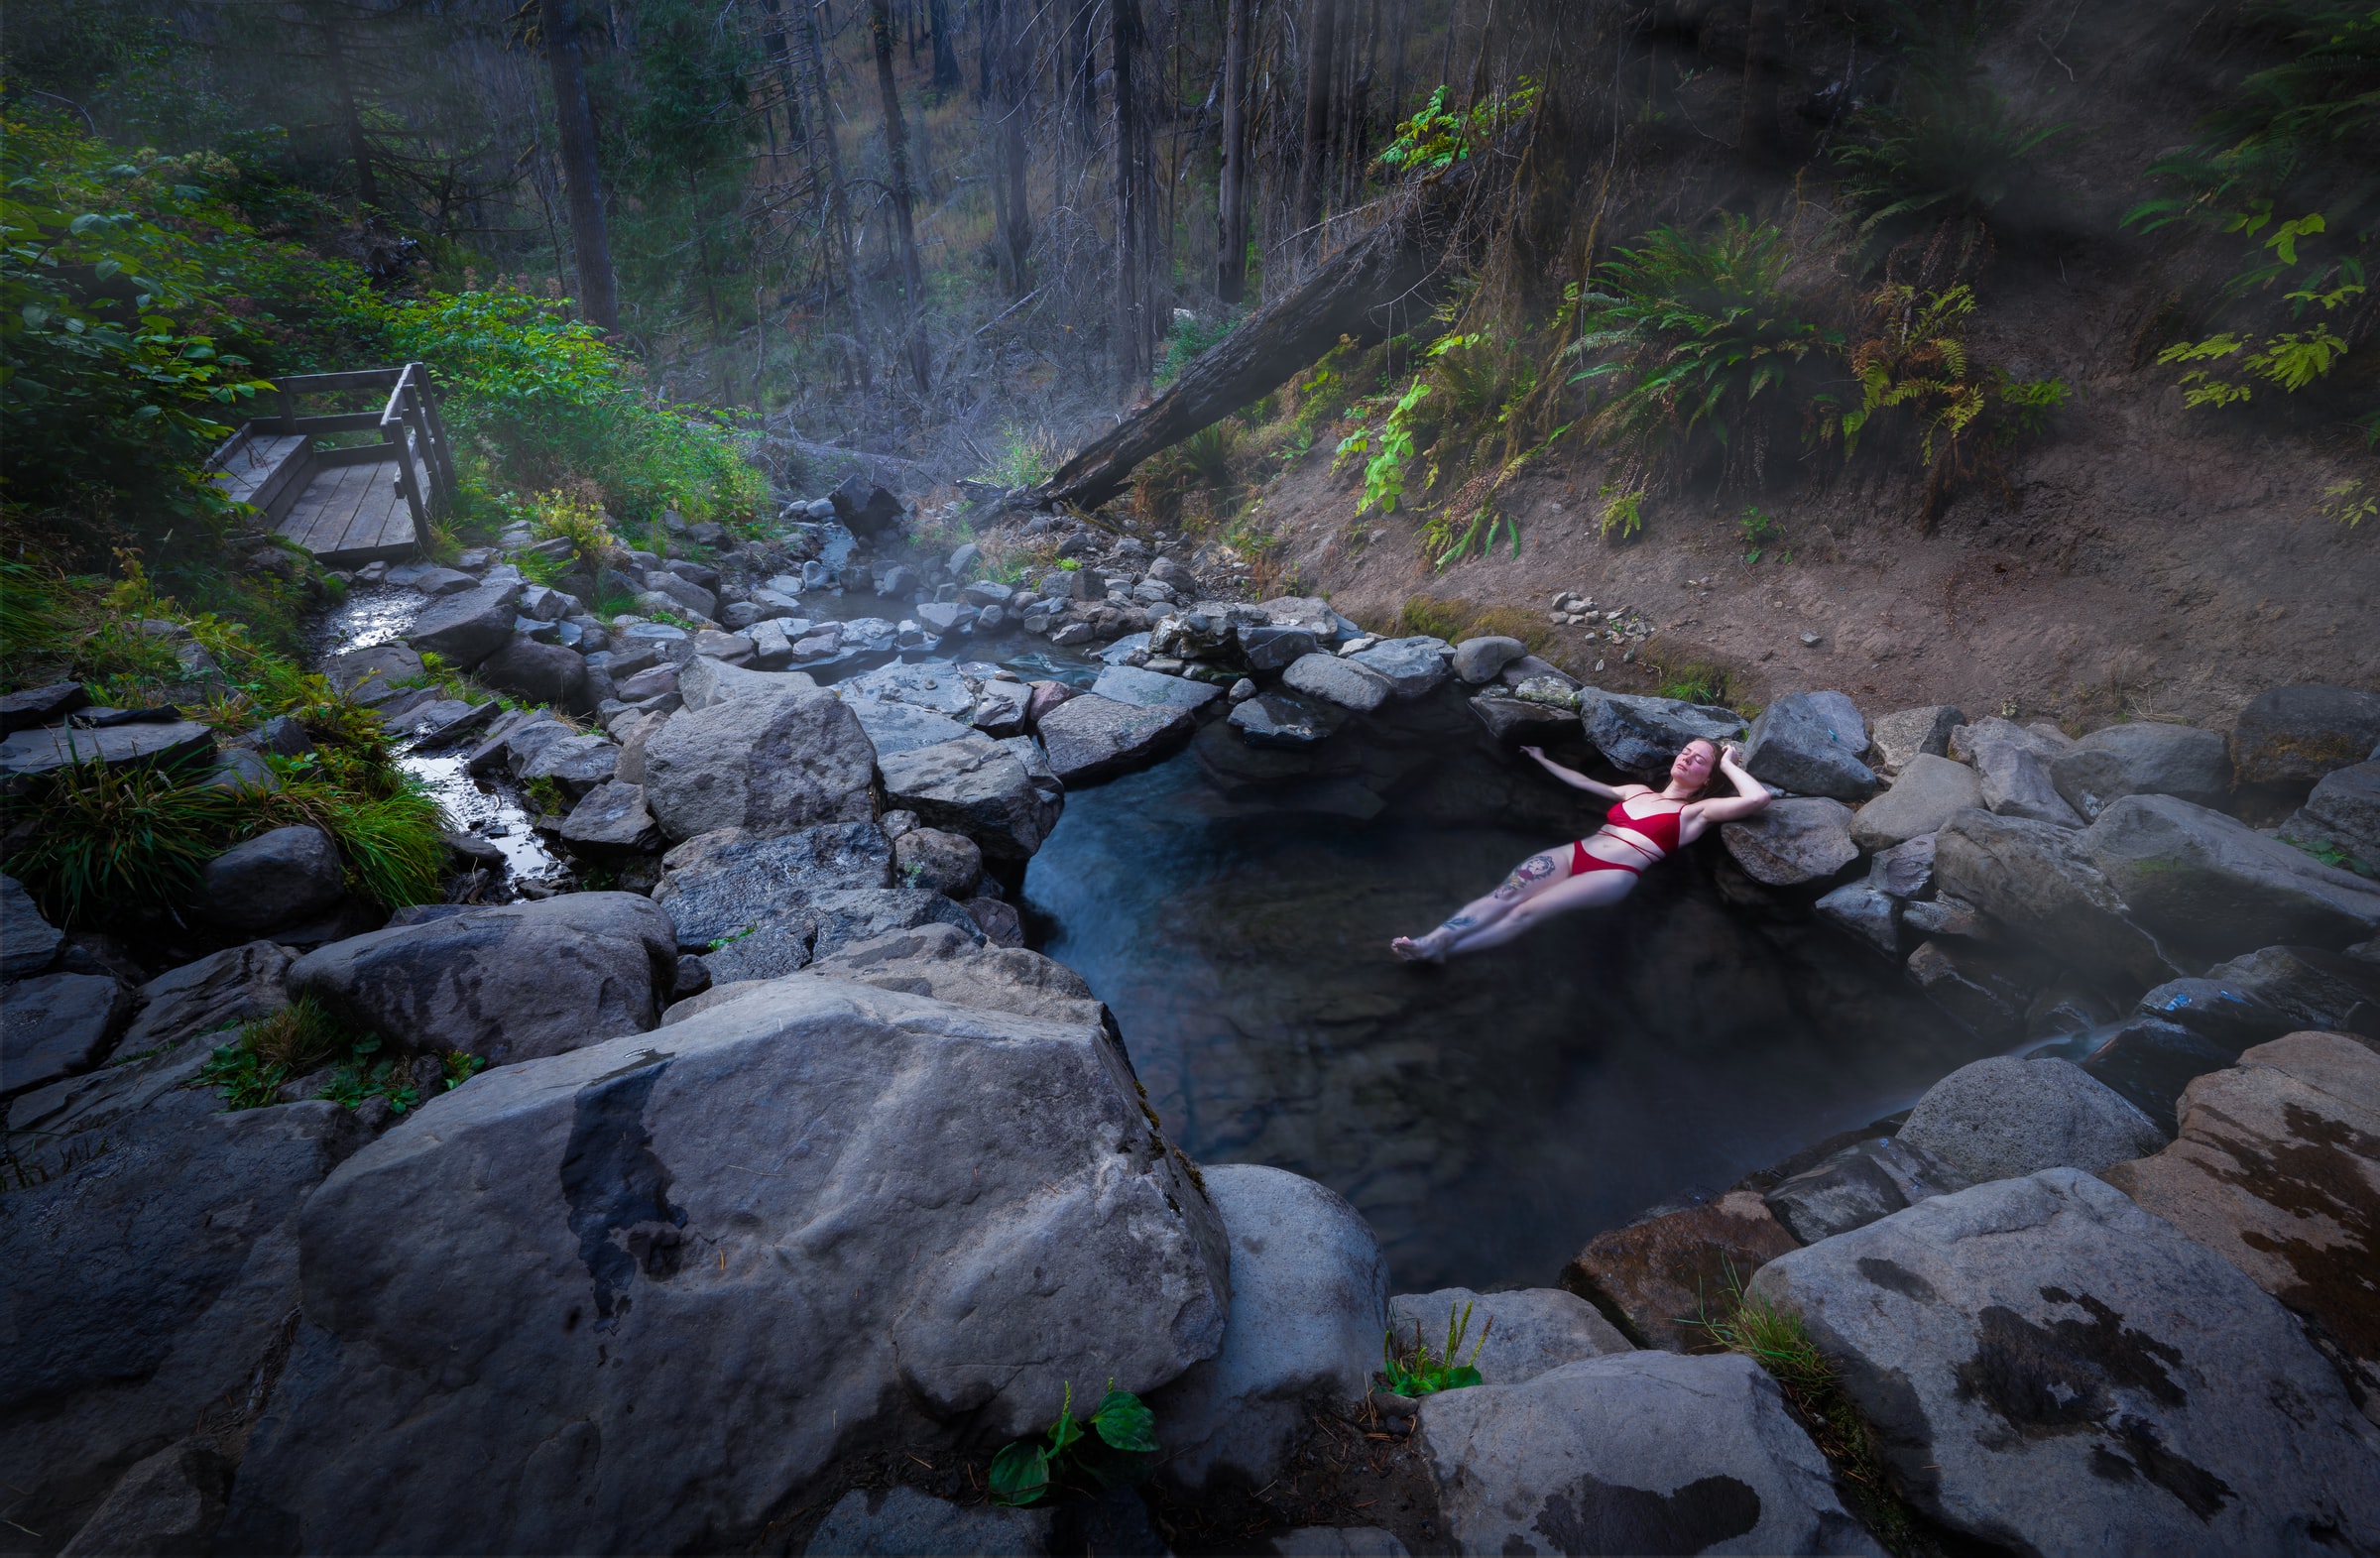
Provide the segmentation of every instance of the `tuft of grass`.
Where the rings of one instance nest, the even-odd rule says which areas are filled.
[[[1661,696],[1700,705],[1731,706],[1731,674],[1725,668],[1708,662],[1694,661],[1665,671],[1665,677],[1658,690]]]
[[[111,766],[91,761],[64,767],[34,792],[28,809],[41,820],[32,842],[11,856],[10,867],[58,924],[69,928],[93,922],[101,909],[153,909],[185,898],[198,882],[205,863],[221,851],[223,838],[241,822],[249,802],[236,792],[204,784],[189,775],[160,767]]]
[[[283,778],[282,788],[259,797],[259,823],[265,827],[311,823],[331,836],[346,862],[350,886],[382,906],[393,908],[438,900],[447,856],[442,835],[448,822],[437,802],[409,776],[384,795],[363,794],[329,779],[304,777],[318,771],[301,758],[275,765]]]
[[[1003,435],[1000,450],[983,472],[987,479],[1005,489],[1037,487],[1047,480],[1062,462],[1055,438],[1045,426],[1029,429],[1012,426]]]
[[[1392,1326],[1384,1333],[1382,1374],[1391,1392],[1411,1398],[1483,1383],[1476,1360],[1492,1328],[1492,1317],[1485,1324],[1466,1361],[1458,1363],[1474,1306],[1468,1301],[1456,1310],[1451,1305],[1444,1348],[1435,1356],[1422,1337],[1419,1321],[1414,1322],[1412,1340],[1408,1343],[1399,1340]]]

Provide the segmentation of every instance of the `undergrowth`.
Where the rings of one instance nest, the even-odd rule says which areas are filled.
[[[385,1042],[376,1034],[351,1029],[311,997],[301,996],[288,1006],[239,1027],[235,1038],[214,1048],[199,1070],[200,1083],[218,1090],[231,1112],[280,1104],[283,1086],[335,1064],[338,1069],[315,1096],[352,1110],[373,1096],[387,1099],[395,1113],[402,1115],[421,1102],[419,1089],[397,1059],[383,1054]],[[439,1056],[441,1089],[457,1087],[486,1066],[486,1059],[457,1049]]]

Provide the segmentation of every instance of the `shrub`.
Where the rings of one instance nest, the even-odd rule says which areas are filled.
[[[1471,158],[1506,127],[1518,123],[1532,111],[1540,94],[1539,84],[1524,74],[1509,95],[1490,94],[1463,111],[1447,109],[1448,86],[1437,85],[1428,101],[1410,117],[1397,125],[1395,138],[1377,160],[1381,168],[1403,172],[1431,172]]]
[[[1224,315],[1211,320],[1203,320],[1185,310],[1178,310],[1174,318],[1152,376],[1154,387],[1161,389],[1173,383],[1193,360],[1227,337],[1240,321],[1236,315]]]

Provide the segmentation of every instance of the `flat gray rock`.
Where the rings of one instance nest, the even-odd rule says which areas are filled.
[[[329,911],[345,895],[345,868],[335,843],[319,827],[295,824],[266,831],[222,853],[204,867],[194,904],[206,922],[242,934],[254,934],[314,918]]]
[[[1282,684],[1292,690],[1357,713],[1370,713],[1381,707],[1396,690],[1390,679],[1347,658],[1316,652],[1297,659],[1282,674]]]
[[[1981,779],[1973,770],[1943,757],[1920,754],[1908,760],[1889,788],[1860,807],[1851,825],[1851,837],[1863,850],[1883,850],[1937,830],[1959,812],[1983,805]]]
[[[2072,1063],[2062,1059],[2024,1060],[2000,1055],[1970,1063],[1935,1084],[1915,1104],[1898,1136],[1902,1144],[1927,1153],[1972,1183],[2011,1178],[2057,1166],[2092,1172],[2160,1149],[2170,1135],[2120,1096]]]
[[[827,690],[796,689],[680,711],[645,743],[642,774],[648,804],[666,834],[680,840],[731,826],[777,833],[828,822],[873,821],[876,752],[851,707]]]
[[[779,693],[815,689],[816,680],[805,672],[749,669],[722,659],[698,653],[674,669],[674,688],[680,692],[686,708],[700,710],[741,698],[767,697]],[[653,691],[668,690],[655,680]]]
[[[602,735],[571,735],[547,744],[519,770],[522,779],[550,779],[566,799],[576,800],[614,779],[621,754],[621,747]]]
[[[1903,900],[1922,898],[1932,891],[1936,850],[1936,834],[1928,833],[1911,838],[1900,844],[1879,851],[1871,861],[1868,882],[1880,891]]]
[[[364,1148],[306,1203],[300,1229],[306,1314],[273,1407],[249,1445],[220,1544],[383,1551],[672,1551],[766,1524],[837,1460],[916,1443],[920,1412],[995,1443],[1045,1428],[1068,1382],[1148,1392],[1219,1347],[1227,1309],[1225,1235],[1186,1167],[1153,1133],[1121,1050],[1106,1034],[828,980],[792,979],[651,1033],[480,1076]],[[423,1307],[422,1294],[451,1290],[459,1261],[474,1273],[474,1303]],[[415,1469],[403,1484],[372,1471],[394,1463]]]
[[[1206,1187],[1230,1241],[1230,1312],[1220,1350],[1152,1397],[1167,1453],[1164,1476],[1195,1492],[1226,1468],[1262,1486],[1277,1474],[1305,1425],[1303,1400],[1311,1394],[1346,1402],[1366,1395],[1387,1324],[1387,1266],[1376,1240],[1360,1214],[1328,1187],[1280,1169],[1245,1164],[1206,1167]]]
[[[1167,706],[1139,707],[1088,692],[1069,699],[1040,718],[1037,729],[1055,777],[1067,786],[1089,783],[1152,763],[1178,749],[1195,731],[1195,717],[1186,709]]]
[[[938,925],[953,928],[971,941],[981,938],[981,931],[962,904],[940,893],[905,887],[832,890],[810,894],[800,912],[813,918],[816,927],[811,956],[824,960],[854,945],[896,932]],[[722,978],[754,977],[730,961]]]
[[[594,855],[647,854],[659,849],[663,837],[646,802],[643,785],[611,779],[596,785],[581,797],[565,819],[558,835],[563,843],[574,850]]]
[[[846,701],[877,751],[879,761],[970,736],[972,728],[966,723],[911,704],[849,697]]]
[[[1520,1383],[1463,1388],[1426,1397],[1420,1411],[1419,1448],[1437,1485],[1441,1513],[1456,1550],[1468,1553],[1874,1553],[1878,1551],[1836,1496],[1826,1461],[1792,1416],[1777,1385],[1749,1359],[1733,1354],[1688,1357],[1655,1350],[1624,1353],[1570,1364]]]
[[[966,721],[975,705],[979,682],[946,663],[911,664],[894,661],[836,684],[840,693],[845,697],[902,704],[937,713],[956,721]]]
[[[113,976],[55,972],[0,987],[0,1096],[15,1095],[93,1068],[110,1051],[133,1008],[132,994]]]
[[[993,945],[952,921],[931,921],[846,943],[819,958],[803,975],[869,985],[968,1007],[1049,1021],[1101,1027],[1108,1022],[1104,1008],[1081,975],[1044,955],[1021,948]]]
[[[1090,690],[1097,695],[1136,707],[1198,710],[1225,694],[1223,688],[1212,683],[1142,669],[1128,665],[1111,665],[1102,671]]]
[[[1235,706],[1229,721],[1250,745],[1290,750],[1309,748],[1326,741],[1346,723],[1348,711],[1336,705],[1283,692],[1260,693]]]
[[[892,884],[892,845],[872,822],[827,824],[774,835],[733,828],[699,836],[676,846],[662,859],[663,873],[651,898],[672,920],[679,949],[692,952],[808,901],[809,894],[824,891],[885,888]]]
[[[486,583],[439,599],[418,615],[406,637],[406,644],[417,654],[435,654],[454,669],[469,670],[510,642],[515,632],[516,608],[524,586],[516,579]]]
[[[1871,767],[1886,775],[1897,774],[1919,755],[1947,757],[1950,732],[1967,722],[1965,714],[1955,706],[1935,705],[1895,711],[1876,717],[1870,729],[1871,749],[1868,760]]]
[[[1859,852],[1851,837],[1852,809],[1839,801],[1814,795],[1776,800],[1750,818],[1721,825],[1722,842],[1749,877],[1768,886],[1793,886],[1831,878],[1856,861]]]
[[[1400,698],[1419,697],[1449,679],[1448,653],[1451,647],[1435,637],[1418,636],[1380,641],[1372,647],[1347,659],[1384,677]]]
[[[2225,805],[2231,789],[2231,766],[2223,734],[2177,724],[2138,722],[2106,727],[2086,735],[2049,761],[2052,784],[2084,820],[2093,819],[2108,802],[2127,793],[2171,794],[2205,807]]]
[[[2056,1169],[1939,1197],[1770,1261],[1752,1278],[1751,1292],[1799,1315],[1879,1438],[1897,1482],[1924,1513],[1964,1537],[2018,1551],[2123,1550],[2198,1554],[2310,1551],[2380,1531],[2380,1476],[2374,1475],[2374,1434],[2291,1314],[2228,1262],[2082,1170]]]
[[[971,733],[949,741],[886,756],[881,761],[888,805],[915,812],[922,823],[973,839],[989,860],[1028,860],[1056,825],[1064,804],[1063,788],[1028,736],[998,740]]]
[[[290,1004],[286,978],[295,956],[290,950],[264,939],[224,950],[161,974],[136,990],[137,1015],[117,1047],[119,1057],[175,1046],[192,1037],[212,1034],[269,1015]]]
[[[2232,817],[2166,795],[2129,795],[2111,802],[2079,838],[2080,847],[2118,893],[2135,922],[2183,955],[2217,960],[2276,944],[2306,944],[2337,950],[2380,931],[2380,884],[2320,863],[2295,847],[2252,830]]]
[[[1996,814],[2068,827],[2080,827],[2084,820],[2058,790],[2051,778],[2050,764],[2067,749],[2036,732],[1994,715],[1963,728],[1954,734],[1954,754],[1971,763],[1979,775],[1984,805]]]
[[[1486,1294],[1456,1287],[1391,1297],[1388,1316],[1401,1342],[1409,1342],[1417,1336],[1437,1354],[1443,1352],[1451,1321],[1468,1305],[1470,1322],[1463,1346],[1463,1362],[1474,1362],[1488,1384],[1517,1384],[1570,1363],[1632,1350],[1630,1343],[1589,1301],[1558,1288],[1519,1289]]]
[[[1587,737],[1610,763],[1629,774],[1641,776],[1665,774],[1680,751],[1694,739],[1724,743],[1743,736],[1747,725],[1732,709],[1687,703],[1676,699],[1613,693],[1583,687],[1577,691],[1577,705]],[[1528,695],[1525,682],[1520,695]]]
[[[2255,697],[2239,716],[2228,741],[2237,782],[2251,785],[2309,785],[2333,771],[2371,760],[2380,743],[2380,694],[2333,685],[2300,684],[2269,689]]]
[[[19,979],[43,972],[53,963],[63,940],[63,933],[49,923],[19,881],[0,875],[0,979]]]
[[[1828,796],[1846,801],[1860,801],[1875,793],[1879,783],[1874,774],[1861,760],[1869,745],[1865,725],[1847,697],[1834,692],[1789,692],[1766,707],[1752,725],[1744,747],[1743,767],[1757,779],[1796,794]]]
[[[321,670],[337,690],[361,702],[373,703],[394,689],[395,683],[416,681],[427,674],[419,654],[403,644],[389,644],[341,653],[322,661]]]
[[[1568,709],[1502,695],[1485,694],[1469,699],[1467,705],[1481,721],[1491,738],[1504,746],[1540,745],[1568,734],[1575,727],[1575,714]]]
[[[0,694],[0,736],[56,723],[90,703],[89,695],[80,681],[65,681]]]
[[[53,773],[63,766],[96,763],[107,766],[204,766],[215,753],[215,738],[209,727],[189,720],[159,723],[128,723],[97,729],[55,727],[24,730],[0,739],[0,778],[31,778]]]
[[[812,1534],[804,1551],[811,1558],[1040,1558],[1047,1550],[1052,1513],[1048,1507],[1012,1509],[980,1504],[961,1505],[938,1499],[905,1486],[880,1491],[854,1490],[839,1500]]]

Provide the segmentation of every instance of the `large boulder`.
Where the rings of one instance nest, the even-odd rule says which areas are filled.
[[[539,642],[517,632],[506,644],[479,663],[475,678],[496,691],[537,703],[550,705],[581,714],[593,707],[588,695],[588,671],[584,658],[573,650],[557,644]]]
[[[1487,1384],[1518,1384],[1566,1364],[1632,1350],[1630,1343],[1592,1305],[1572,1292],[1554,1288],[1517,1289],[1486,1294],[1456,1287],[1390,1298],[1389,1321],[1400,1344],[1426,1343],[1435,1355],[1443,1353],[1450,1328],[1464,1337],[1460,1361],[1474,1365]]]
[[[1137,668],[1130,665],[1111,665],[1102,671],[1090,690],[1094,694],[1137,707],[1182,709],[1196,711],[1224,695],[1224,689],[1216,684]]]
[[[776,835],[732,828],[698,836],[674,847],[662,858],[663,873],[651,898],[671,919],[680,951],[696,951],[804,904],[814,893],[851,889],[887,888],[892,884],[892,845],[872,822],[826,824]]]
[[[1837,692],[1788,693],[1766,707],[1752,725],[1744,748],[1743,767],[1756,779],[1789,792],[1863,801],[1878,789],[1877,777],[1861,760],[1870,745],[1865,725],[1848,698]]]
[[[2308,786],[2332,771],[2369,761],[2380,746],[2380,694],[2325,684],[2300,684],[2269,689],[2252,700],[2236,721],[2228,743],[2236,781],[2248,785]]]
[[[1935,705],[1895,711],[1875,718],[1871,730],[1870,765],[1882,774],[1897,775],[1919,756],[1946,757],[1951,731],[1968,722],[1963,711],[1953,706]]]
[[[766,696],[740,697],[699,710],[682,710],[645,741],[642,779],[649,807],[666,834],[678,840],[729,827],[779,832],[825,823],[874,820],[876,754],[863,728],[847,703],[826,690],[790,689]]]
[[[653,1027],[674,980],[677,952],[669,915],[649,899],[626,892],[564,894],[544,900],[479,908],[421,923],[386,929],[324,946],[296,961],[288,973],[291,992],[311,996],[354,1029],[378,1033],[400,1049],[420,1054],[462,1050],[501,1064],[559,1054]]]
[[[2080,827],[2084,820],[2059,792],[2051,777],[2050,765],[2073,745],[2041,729],[2017,725],[2012,721],[1994,715],[1953,732],[1951,755],[1973,765],[1979,775],[1984,805],[1994,813],[2066,827]]]
[[[697,654],[674,671],[674,687],[681,694],[686,709],[699,710],[740,698],[763,697],[784,692],[812,690],[818,683],[806,672],[747,669],[711,656]]]
[[[1919,753],[1908,759],[1889,788],[1860,807],[1850,826],[1850,837],[1863,850],[1880,851],[1935,832],[1960,812],[1983,805],[1980,779],[1973,770],[1941,756]]]
[[[1217,1355],[1193,1366],[1150,1402],[1164,1433],[1167,1478],[1195,1491],[1226,1468],[1259,1487],[1273,1481],[1301,1434],[1308,1398],[1344,1403],[1366,1395],[1387,1326],[1387,1266],[1366,1220],[1335,1192],[1302,1176],[1259,1165],[1217,1165],[1204,1169],[1206,1187],[1230,1241],[1230,1317]]]
[[[2281,826],[2281,838],[2334,862],[2360,863],[2352,867],[2365,875],[2380,873],[2380,762],[2368,762],[2332,771],[2317,783],[2304,806]]]
[[[1185,744],[1196,729],[1195,717],[1185,708],[1162,705],[1143,707],[1117,701],[1093,692],[1067,700],[1041,718],[1037,728],[1055,777],[1068,787],[1087,784],[1155,761]]]
[[[214,1092],[171,1085],[189,1080],[204,1052],[195,1050],[173,1077],[141,1090],[136,1106],[53,1121],[67,1138],[35,1138],[54,1150],[49,1177],[10,1187],[0,1226],[0,1259],[8,1272],[9,1347],[0,1350],[0,1457],[8,1464],[12,1519],[61,1539],[122,1474],[211,1417],[225,1427],[245,1417],[260,1370],[270,1371],[298,1297],[296,1209],[358,1140],[353,1115],[332,1103],[312,1102],[226,1114]],[[119,1067],[90,1081],[98,1089],[136,1068]]]
[[[1228,1306],[1225,1235],[1206,1197],[1145,1117],[1122,1049],[1096,1026],[1043,1022],[824,980],[790,980],[651,1034],[482,1075],[357,1154],[307,1202],[300,1225],[305,1316],[278,1393],[242,1464],[223,1546],[373,1551],[659,1551],[754,1542],[838,1458],[1034,1434],[1056,1413],[1064,1385],[1151,1392],[1220,1346]],[[459,1267],[471,1271],[473,1303],[449,1303]]]
[[[405,643],[417,654],[434,654],[455,669],[470,669],[506,646],[515,634],[516,608],[524,586],[518,579],[490,582],[436,601],[416,617]]]
[[[1719,706],[1696,705],[1670,698],[1612,693],[1582,687],[1576,697],[1586,737],[1614,767],[1638,776],[1664,775],[1679,752],[1692,740],[1722,743],[1743,736],[1746,724],[1733,710]]]
[[[1736,1189],[1712,1202],[1662,1214],[1595,1236],[1562,1271],[1559,1285],[1592,1303],[1635,1345],[1681,1352],[1710,1343],[1709,1333],[1693,1322],[1723,1319],[1731,1311],[1731,1291],[1765,1261],[1796,1247],[1796,1243],[1753,1192]]]
[[[116,1049],[119,1058],[175,1046],[191,1037],[212,1033],[271,1015],[290,1004],[286,978],[295,956],[288,948],[261,939],[224,950],[162,974],[136,990],[137,1014]]]
[[[1879,1438],[1896,1483],[1924,1513],[1959,1536],[2016,1551],[2281,1552],[2362,1541],[2380,1526],[2380,1476],[2374,1476],[2374,1443],[2338,1378],[2282,1306],[2224,1260],[2100,1181],[2076,1169],[2054,1169],[1946,1195],[1771,1261],[1752,1281],[1752,1293],[1799,1316]]]
[[[990,860],[1028,860],[1055,827],[1064,805],[1064,788],[1030,736],[1000,740],[969,734],[952,740],[880,758],[888,804],[914,812],[923,824],[971,838]]]
[[[268,830],[225,851],[204,867],[194,905],[206,925],[242,934],[256,934],[322,916],[338,903],[345,892],[345,868],[335,843],[322,829],[309,825],[293,825]]]
[[[133,1008],[133,996],[123,983],[109,975],[60,972],[0,986],[0,1096],[15,1095],[93,1068],[110,1052]]]
[[[12,877],[0,876],[0,979],[19,979],[44,972],[53,964],[64,939],[62,932],[49,923],[22,885]]]
[[[2223,805],[2231,789],[2231,764],[2222,734],[2178,724],[2139,722],[2110,726],[2086,735],[2049,761],[2050,777],[2055,787],[2083,819],[2094,818],[2109,801],[2126,794],[2151,793],[2174,795],[2204,807]]]
[[[2371,937],[2380,927],[2380,885],[2320,862],[2284,842],[2262,835],[2231,817],[2169,795],[2130,795],[2113,800],[2079,838],[2080,847],[2124,900],[2131,919],[2184,957],[2216,960],[2277,943],[2302,943],[2336,949]]]
[[[1418,636],[1382,641],[1348,658],[1351,661],[1385,677],[1399,698],[1413,698],[1428,692],[1449,679],[1448,658],[1452,648],[1434,637]]]
[[[1926,1153],[1971,1182],[2013,1178],[2055,1166],[2094,1171],[2157,1149],[2167,1135],[2138,1109],[2071,1062],[2061,1059],[2024,1060],[2000,1055],[1972,1062],[1933,1085],[1913,1107],[1897,1138],[1903,1145]]]
[[[1839,801],[1814,795],[1776,800],[1750,818],[1721,825],[1723,843],[1748,876],[1768,886],[1793,886],[1830,879],[1854,862],[1860,852],[1851,837],[1852,809]]]
[[[906,703],[853,698],[847,700],[874,747],[881,765],[895,756],[962,739],[974,733],[965,722]]]
[[[1840,1501],[1824,1457],[1796,1420],[1777,1384],[1750,1359],[1731,1354],[1690,1358],[1655,1352],[1631,1352],[1570,1364],[1520,1383],[1463,1388],[1428,1396],[1421,1406],[1419,1444],[1454,1550],[1465,1553],[1874,1553],[1878,1550]]]
[[[1381,707],[1395,691],[1395,685],[1386,676],[1339,656],[1320,652],[1305,655],[1290,663],[1282,675],[1282,684],[1291,690],[1356,713],[1369,713]]]
[[[2121,893],[2086,852],[2080,834],[2052,825],[1974,810],[1959,813],[1935,834],[1935,873],[1939,888],[1978,907],[2042,949],[2094,976],[2111,975],[2138,988],[2178,973],[2155,937],[2132,919]]]
[[[1528,654],[1526,645],[1518,639],[1500,636],[1485,636],[1466,640],[1457,646],[1449,664],[1454,674],[1467,685],[1480,686],[1495,680],[1505,667]]]
[[[2245,1051],[2238,1066],[2197,1078],[2182,1095],[2179,1137],[2159,1153],[2102,1170],[2102,1178],[2227,1260],[2307,1321],[2317,1340],[2355,1379],[2365,1416],[2380,1424],[2380,1310],[2375,1307],[2375,1273],[2380,1271],[2380,1059],[2371,1043],[2338,1033],[2302,1030]]]

